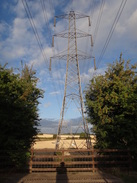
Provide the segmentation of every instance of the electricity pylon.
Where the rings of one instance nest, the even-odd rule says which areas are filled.
[[[66,71],[64,94],[61,113],[60,114],[60,121],[59,121],[57,137],[56,142],[56,149],[64,148],[68,148],[72,146],[71,145],[75,146],[75,148],[82,148],[86,146],[86,148],[90,148],[91,147],[91,143],[88,126],[87,122],[84,115],[84,106],[81,87],[81,83],[79,65],[79,60],[91,59],[92,57],[81,51],[77,49],[77,38],[86,37],[88,36],[91,37],[91,46],[93,46],[92,35],[91,35],[79,30],[77,32],[76,27],[76,19],[87,18],[88,18],[89,24],[90,27],[90,17],[82,14],[76,13],[74,11],[70,11],[69,14],[62,15],[58,16],[55,16],[54,21],[54,26],[56,26],[56,19],[58,18],[67,19],[69,22],[69,28],[67,32],[65,31],[58,34],[55,34],[52,39],[52,46],[54,46],[54,37],[59,36],[57,37],[68,38],[68,42],[67,55],[65,51],[58,54],[50,58],[50,65],[49,69],[51,70],[51,59],[56,58],[64,60],[67,60]],[[61,137],[62,132],[62,128],[64,127],[66,123],[65,118],[65,110],[66,110],[68,106],[72,101],[75,103],[82,116],[82,121],[79,126],[78,128],[82,128],[85,135],[85,139],[84,144],[80,144],[78,145],[75,140],[75,134],[71,132],[72,138],[70,144],[65,144],[65,140],[63,141]]]

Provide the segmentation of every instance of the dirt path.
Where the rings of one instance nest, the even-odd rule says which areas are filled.
[[[67,174],[61,174],[59,175],[55,173],[40,173],[24,174],[13,174],[5,175],[1,176],[0,181],[2,183],[124,183],[122,180],[114,176],[100,172],[93,173],[89,172],[85,172],[73,173],[68,172]]]

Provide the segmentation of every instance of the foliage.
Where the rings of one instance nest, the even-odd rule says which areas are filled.
[[[56,139],[57,138],[57,134],[53,134],[53,139]]]
[[[85,139],[86,138],[86,134],[83,132],[81,132],[80,135],[80,139]]]
[[[90,81],[89,87],[86,92],[86,105],[87,113],[89,118],[89,122],[93,125],[93,131],[96,135],[97,143],[96,147],[101,148],[118,148],[129,149],[133,151],[135,156],[137,153],[137,142],[136,144],[137,136],[137,82],[136,65],[131,65],[129,61],[125,62],[122,58],[120,61],[116,61],[111,65],[109,65],[107,70],[104,75],[97,76]]]
[[[6,150],[8,155],[10,156],[13,161],[15,161],[17,166],[28,157],[27,153],[32,144],[37,133],[37,128],[39,120],[38,111],[38,107],[39,101],[37,100],[43,96],[43,91],[37,88],[37,83],[38,79],[35,76],[35,71],[34,71],[26,65],[21,70],[20,74],[15,74],[12,69],[6,69],[4,65],[4,67],[0,66],[0,138],[1,150]],[[13,151],[14,149],[14,153],[12,153]]]

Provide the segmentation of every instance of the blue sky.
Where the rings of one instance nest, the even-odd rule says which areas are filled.
[[[122,51],[124,59],[130,59],[132,63],[136,63],[137,53],[137,0],[127,0],[126,4],[108,45],[103,58],[99,61],[100,55],[120,6],[123,0],[105,0],[102,10],[102,14],[98,30],[97,27],[97,22],[101,7],[102,0],[44,0],[45,8],[45,14],[43,13],[43,9],[41,5],[42,0],[27,0],[27,2],[43,47],[44,52],[46,56],[46,61],[44,59],[37,42],[34,33],[27,16],[22,1],[20,0],[1,0],[0,11],[0,63],[3,65],[8,62],[8,67],[19,68],[21,67],[20,61],[33,66],[37,73],[37,77],[39,78],[38,87],[43,89],[45,91],[44,98],[40,100],[39,110],[40,118],[59,119],[64,90],[65,72],[66,61],[54,60],[52,64],[52,70],[50,74],[48,69],[49,65],[49,58],[64,49],[67,49],[67,40],[59,38],[55,38],[55,46],[53,50],[51,46],[52,35],[68,28],[68,22],[60,19],[57,22],[56,28],[54,28],[54,16],[67,13],[71,10],[89,15],[91,19],[91,27],[88,26],[88,20],[86,19],[78,20],[77,25],[78,28],[88,33],[93,35],[94,48],[90,48],[90,42],[89,38],[81,39],[78,40],[78,48],[91,55],[96,57],[97,64],[98,68],[96,72],[94,72],[93,65],[93,59],[80,62],[80,69],[82,85],[82,90],[85,87],[94,74],[104,73],[108,63],[111,63],[117,59]],[[73,105],[67,118],[76,118],[81,115]]]

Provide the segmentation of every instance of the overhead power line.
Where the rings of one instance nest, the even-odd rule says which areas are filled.
[[[26,0],[22,0],[22,3],[26,12],[28,18],[30,23],[35,36],[39,47],[45,62],[48,69],[48,60],[45,53],[42,43],[40,39],[40,37],[38,33],[34,22],[33,19],[32,15],[29,8],[28,4]],[[59,109],[60,111],[60,103],[58,98],[56,94],[56,97]],[[55,93],[56,91],[56,90],[55,86],[51,80],[51,84],[52,83]],[[53,79],[53,76],[52,78],[51,73],[49,73],[51,78]],[[45,9],[45,4],[44,7]]]
[[[23,5],[26,12],[26,13],[31,25],[35,36],[39,47],[43,56],[43,57],[46,62],[47,67],[48,65],[47,61],[48,62],[46,55],[44,51],[43,46],[42,44],[38,33],[34,22],[33,19],[32,15],[29,8],[28,4],[26,0],[22,0]]]
[[[95,43],[98,31],[100,24],[102,16],[105,3],[105,0],[102,0],[99,12],[96,25],[94,32],[94,36],[93,34],[94,40],[94,46],[95,44]]]
[[[99,57],[97,64],[97,69],[99,66],[100,62],[101,62],[107,48],[112,36],[118,22],[123,11],[126,4],[127,0],[122,0],[122,1],[119,8],[113,23],[109,33],[107,37],[106,41]]]
[[[46,6],[44,0],[40,0],[42,9],[45,22],[49,35],[48,34],[48,39],[51,45],[51,38],[49,38],[53,36],[52,35],[49,25],[48,14],[47,16]]]
[[[54,48],[52,46],[52,41],[51,42],[52,38],[52,34],[50,28],[48,17],[47,13],[47,9],[45,8],[47,8],[45,4],[45,1],[44,0],[40,0],[43,13],[43,15],[47,29],[48,36],[47,40],[48,38],[50,45],[50,47],[52,47],[52,51],[54,52]],[[54,10],[53,3],[51,3],[51,0],[49,0],[49,5],[51,13],[52,11],[52,7]],[[60,82],[58,82],[60,92],[62,93],[62,97],[63,95],[62,90],[63,92],[63,86],[62,88]],[[52,80],[54,80],[52,72],[50,72],[50,76]],[[56,65],[55,63],[55,70],[57,70]],[[55,91],[57,91],[57,90],[54,84]],[[60,62],[59,65],[60,67]]]

